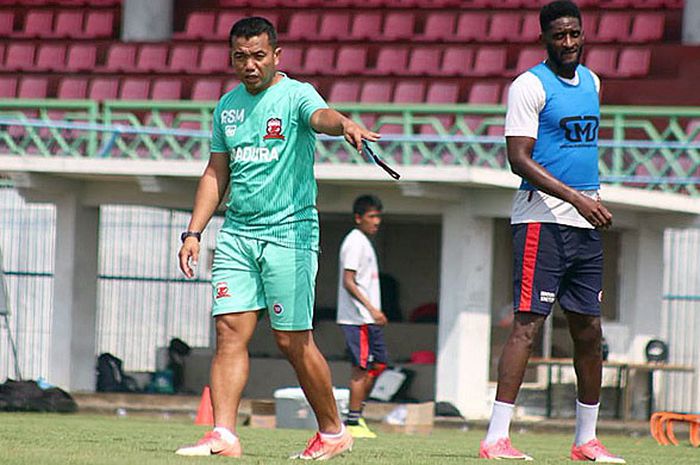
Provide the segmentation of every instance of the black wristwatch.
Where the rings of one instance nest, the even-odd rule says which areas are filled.
[[[180,237],[183,244],[187,237],[195,237],[199,242],[201,239],[201,232],[191,231],[186,231],[182,232]]]

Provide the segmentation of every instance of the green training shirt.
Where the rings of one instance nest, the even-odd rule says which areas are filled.
[[[317,110],[329,107],[311,84],[299,82],[284,75],[280,81],[256,95],[250,94],[242,83],[222,97],[214,111],[211,151],[229,153],[230,193],[223,229],[241,236],[267,241],[288,247],[318,250],[319,229],[316,205],[317,187],[313,170],[316,135],[310,124],[311,115]]]

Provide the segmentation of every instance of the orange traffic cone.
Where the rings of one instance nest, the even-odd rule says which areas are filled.
[[[214,425],[213,407],[212,406],[210,391],[210,387],[205,384],[202,394],[196,418],[195,419],[195,424],[200,425]]]

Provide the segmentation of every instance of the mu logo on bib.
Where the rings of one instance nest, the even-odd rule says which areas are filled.
[[[565,131],[565,137],[567,141],[574,144],[595,142],[598,136],[599,120],[598,116],[577,116],[575,117],[570,117],[562,118],[559,123],[560,127]]]

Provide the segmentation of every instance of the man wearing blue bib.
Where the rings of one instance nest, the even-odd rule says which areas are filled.
[[[514,324],[499,361],[497,391],[488,432],[480,447],[480,458],[533,460],[510,444],[509,431],[514,405],[536,337],[556,300],[565,312],[574,346],[574,366],[577,377],[576,432],[570,455],[572,460],[606,463],[625,463],[624,459],[611,454],[596,437],[602,373],[600,303],[602,296],[602,247],[599,229],[609,228],[613,217],[600,201],[598,172],[599,80],[594,73],[579,63],[583,48],[583,34],[580,11],[574,3],[566,0],[549,3],[540,10],[541,39],[547,49],[547,59],[516,78],[509,91],[505,130],[508,158],[513,172],[523,179],[515,196],[511,218],[514,256]]]

